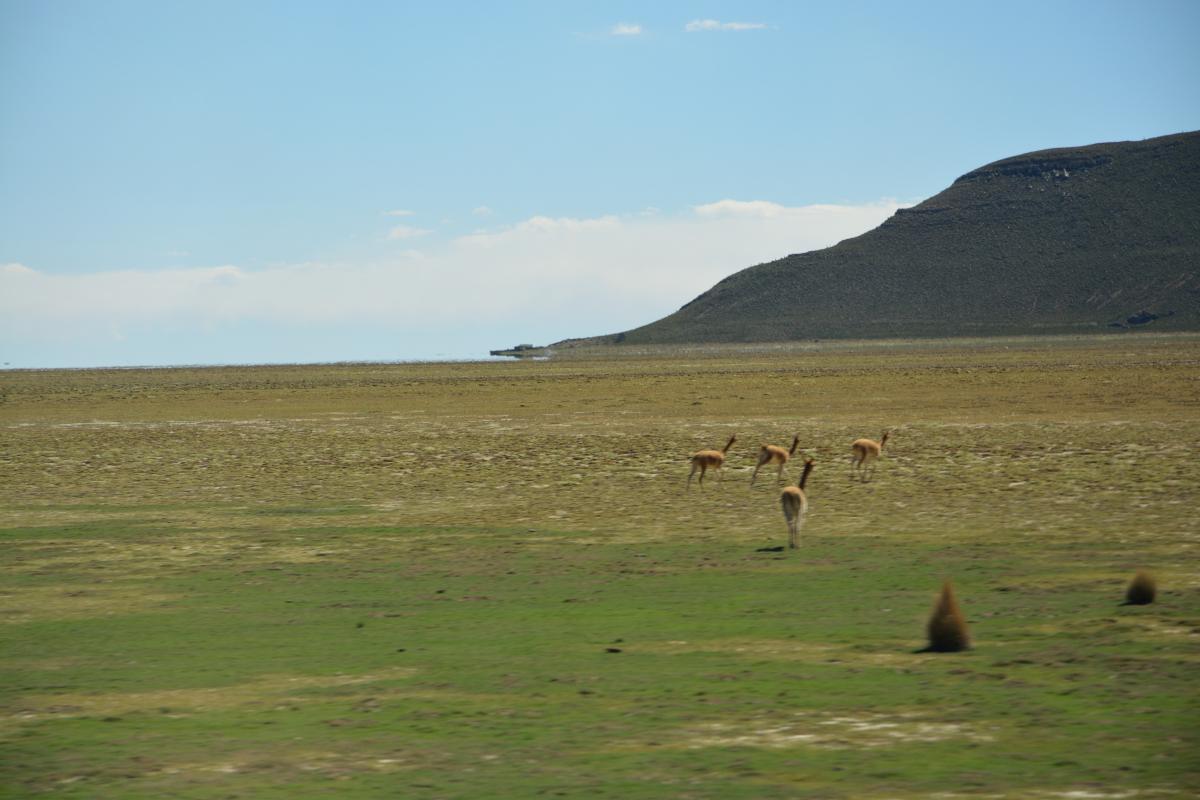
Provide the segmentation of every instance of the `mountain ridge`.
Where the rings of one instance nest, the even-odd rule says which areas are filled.
[[[1004,158],[966,172],[938,194],[910,208],[901,209],[877,228],[828,248],[791,255],[732,273],[664,318],[621,333],[561,341],[554,346],[785,341],[818,338],[879,338],[1071,333],[1148,326],[1164,330],[1200,330],[1200,131],[1141,140],[1049,149]]]

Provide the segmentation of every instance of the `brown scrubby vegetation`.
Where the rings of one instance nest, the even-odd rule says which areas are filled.
[[[927,625],[928,645],[922,652],[959,652],[970,648],[970,638],[967,624],[954,594],[951,582],[947,580],[943,585],[942,590]]]
[[[1156,599],[1157,587],[1154,577],[1144,570],[1139,570],[1127,587],[1125,605],[1144,605],[1153,603]]]

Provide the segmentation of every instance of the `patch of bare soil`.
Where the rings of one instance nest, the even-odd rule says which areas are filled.
[[[10,721],[24,722],[50,717],[73,716],[111,716],[134,713],[174,714],[178,715],[243,707],[290,707],[322,699],[317,695],[304,695],[306,691],[334,688],[361,686],[411,677],[417,671],[412,668],[394,668],[373,673],[326,676],[269,675],[250,682],[228,686],[181,689],[166,689],[134,693],[29,695],[23,698],[8,716]],[[363,690],[362,697],[377,695],[388,690]],[[355,695],[338,695],[341,700],[354,701]]]
[[[1161,787],[1151,787],[1135,790],[1104,790],[1091,787],[1071,789],[1064,788],[1052,789],[1027,788],[1015,793],[989,793],[985,794],[949,792],[939,792],[928,796],[937,800],[1129,800],[1136,798],[1147,800],[1154,798],[1168,798],[1191,796],[1191,793],[1177,789]]]
[[[936,655],[911,652],[919,638],[911,641],[896,641],[889,647],[888,643],[880,643],[878,649],[864,650],[837,644],[808,642],[787,639],[771,640],[724,639],[694,642],[674,641],[640,644],[637,649],[649,652],[669,653],[708,652],[730,654],[758,659],[775,659],[813,663],[831,663],[870,666],[911,666],[922,661],[938,659]]]
[[[760,720],[741,722],[716,721],[702,724],[684,732],[676,746],[689,749],[737,746],[772,748],[786,748],[801,746],[831,749],[887,747],[904,744],[937,742],[949,740],[983,742],[992,741],[993,736],[965,724],[931,720],[915,713],[896,714],[860,713],[839,715],[803,713],[786,719]]]
[[[147,591],[139,585],[118,585],[108,586],[88,584],[72,586],[68,585],[27,587],[11,587],[0,591],[0,624],[18,624],[43,620],[74,619],[102,616],[111,616],[162,609],[179,599],[178,595]]]

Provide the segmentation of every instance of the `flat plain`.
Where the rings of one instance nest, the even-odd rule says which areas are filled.
[[[834,343],[574,352],[548,361],[0,372],[0,676],[0,795],[84,798],[511,797],[734,798],[1192,798],[1200,785],[1200,527],[1199,523],[1200,335],[1120,335],[1070,338]],[[815,459],[801,549],[789,553],[773,468],[748,485],[759,442],[787,445],[798,432],[802,456]],[[943,580],[952,579],[975,645],[965,654],[922,654],[925,620]],[[722,477],[687,489],[688,455],[738,434]],[[851,479],[849,441],[892,431],[873,481]],[[1138,568],[1153,572],[1160,588],[1154,605],[1121,607],[1125,585]]]

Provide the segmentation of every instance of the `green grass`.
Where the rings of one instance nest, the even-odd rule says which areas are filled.
[[[93,798],[457,797],[910,798],[932,796],[1051,797],[1190,796],[1197,782],[1197,679],[1200,654],[1194,437],[1200,367],[1193,338],[1161,338],[1131,350],[1052,342],[1023,349],[877,348],[506,364],[331,367],[140,372],[3,374],[10,401],[0,408],[0,539],[6,555],[0,602],[1,795]],[[785,443],[798,430],[803,452],[818,459],[800,552],[761,552],[787,540],[770,475],[747,487],[758,440]],[[944,577],[952,577],[976,646],[962,655],[917,654],[926,617]],[[688,453],[739,432],[723,481],[684,491]],[[872,483],[849,480],[847,443],[889,427],[895,432]],[[1126,581],[1143,566],[1159,577],[1160,600],[1149,607],[1119,607]]]

